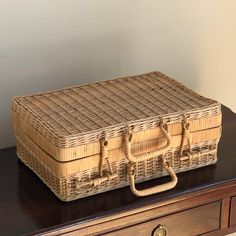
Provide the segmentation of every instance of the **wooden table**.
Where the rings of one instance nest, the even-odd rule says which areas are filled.
[[[40,180],[26,167],[17,159],[15,147],[6,149],[0,151],[0,235],[20,235],[24,234],[31,235],[39,234],[46,235],[96,235],[100,234],[107,235],[136,235],[158,235],[156,229],[160,229],[164,235],[164,229],[157,225],[164,225],[168,231],[168,235],[180,236],[189,235],[223,235],[236,231],[236,115],[227,108],[223,106],[223,132],[219,147],[217,164],[188,172],[178,174],[179,181],[176,188],[163,193],[143,198],[139,198],[132,195],[128,187],[116,190],[68,203],[64,203],[58,200]],[[151,181],[139,185],[140,188],[149,186],[166,181],[168,177]]]

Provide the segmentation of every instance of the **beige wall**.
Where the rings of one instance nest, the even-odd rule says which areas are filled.
[[[107,79],[118,76],[141,73],[154,70],[159,70],[183,82],[195,90],[203,94],[216,99],[236,110],[236,97],[235,92],[236,80],[236,0],[111,0],[0,0],[0,103],[0,147],[6,147],[15,144],[11,129],[10,102],[12,96],[57,88],[96,80]]]

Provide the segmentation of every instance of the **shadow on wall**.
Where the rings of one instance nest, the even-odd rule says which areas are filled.
[[[12,127],[10,110],[11,104],[11,98],[14,96],[29,94],[42,91],[46,91],[93,81],[108,79],[121,74],[121,56],[119,52],[121,43],[119,38],[106,37],[90,39],[86,38],[78,40],[61,42],[50,45],[32,45],[25,48],[19,48],[11,52],[6,55],[0,59],[1,82],[0,95],[1,104],[0,109],[0,148],[14,145],[14,139],[11,131]]]

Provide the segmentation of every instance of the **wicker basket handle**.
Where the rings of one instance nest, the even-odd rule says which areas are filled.
[[[146,196],[162,192],[169,190],[175,187],[178,181],[177,177],[173,169],[168,162],[166,162],[163,164],[163,168],[168,172],[171,177],[171,181],[167,183],[162,184],[157,186],[152,187],[147,189],[141,190],[136,189],[135,184],[135,163],[130,163],[129,168],[128,166],[128,171],[130,182],[130,188],[133,194],[140,197]]]
[[[126,158],[131,162],[137,162],[144,161],[157,156],[165,154],[171,147],[171,137],[168,131],[168,129],[167,124],[162,121],[164,120],[161,120],[160,124],[160,128],[164,136],[167,140],[167,142],[166,146],[154,151],[141,154],[134,156],[131,152],[131,148],[133,135],[129,128],[124,136],[125,152]]]

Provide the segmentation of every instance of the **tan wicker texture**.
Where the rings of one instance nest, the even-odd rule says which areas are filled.
[[[130,180],[131,191],[138,196],[143,196],[166,190],[175,186],[177,179],[174,173],[188,170],[215,163],[216,159],[217,146],[221,133],[221,108],[218,102],[201,96],[186,88],[179,83],[158,72],[100,82],[44,93],[28,96],[14,97],[12,109],[14,125],[17,139],[17,151],[19,158],[37,174],[61,200],[68,201],[128,185]],[[135,183],[169,174],[172,178],[172,182],[149,190],[136,190]]]
[[[49,167],[57,176],[64,177],[98,167],[100,160],[100,154],[92,155],[85,158],[75,160],[67,162],[59,162],[57,161],[44,151],[37,145],[22,131],[17,131],[16,133],[18,138],[27,145],[28,148],[37,155],[37,157]],[[150,140],[138,143],[132,145],[132,153],[135,155],[144,154],[150,151],[153,151],[155,147],[162,148],[165,144],[165,139],[160,138]],[[192,144],[196,144],[209,141],[210,140],[216,140],[220,137],[221,129],[219,127],[197,131],[192,133]],[[126,159],[124,151],[121,147],[116,149],[110,150],[108,154],[110,162],[116,162],[122,159]],[[179,148],[182,140],[181,134],[172,136],[171,148]],[[187,140],[184,144],[186,147],[188,150],[187,144]]]

